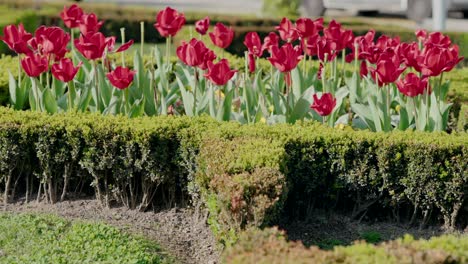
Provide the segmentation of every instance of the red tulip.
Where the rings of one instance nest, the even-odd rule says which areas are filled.
[[[262,50],[268,50],[271,54],[271,48],[274,46],[278,47],[279,45],[279,38],[277,34],[273,32],[270,32],[264,39],[264,44],[263,42]]]
[[[112,85],[117,88],[123,90],[129,87],[132,82],[134,78],[135,71],[133,71],[128,68],[122,67],[123,66],[118,66],[117,68],[110,72],[106,74],[107,77]]]
[[[404,63],[409,67],[413,67],[417,72],[421,72],[421,61],[422,57],[421,55],[421,51],[419,50],[418,43],[414,42],[409,44],[407,43],[401,43],[398,48],[397,51],[398,54],[403,63]]]
[[[311,104],[310,108],[315,110],[319,115],[323,116],[327,116],[331,114],[336,105],[336,100],[331,93],[323,93],[320,99],[317,96],[317,94],[314,94],[313,97],[314,100],[312,106]]]
[[[200,20],[196,21],[195,26],[196,31],[200,34],[203,35],[205,35],[209,28],[210,23],[210,19],[208,16]]]
[[[323,29],[323,18],[317,19],[319,20],[314,21],[309,18],[299,18],[296,22],[296,30],[302,39],[310,37],[318,34],[318,32],[322,29],[319,29],[320,23],[321,23]]]
[[[323,70],[323,66],[324,66],[322,62],[320,62],[319,67],[317,73],[317,79],[320,80],[322,79]]]
[[[217,46],[221,48],[227,48],[232,42],[234,35],[234,31],[230,28],[227,27],[223,24],[218,22],[215,26],[213,32],[210,32],[209,35],[213,43]]]
[[[312,56],[316,56],[318,52],[317,48],[318,48],[317,44],[320,39],[320,37],[319,35],[315,35],[308,38],[302,40],[301,44],[303,47],[303,49],[307,55]]]
[[[409,97],[414,97],[424,93],[424,91],[428,86],[428,82],[427,78],[420,79],[415,73],[410,73],[403,79],[405,80],[400,80],[396,82],[397,87],[400,92],[405,95]]]
[[[273,46],[272,49],[272,53],[270,58],[268,58],[272,65],[282,72],[289,72],[294,69],[302,58],[302,52],[299,46],[293,47],[291,43],[287,43],[280,48]]]
[[[86,58],[90,60],[95,60],[103,57],[106,48],[108,44],[105,37],[102,33],[98,32],[90,32],[80,36],[79,39],[76,39],[74,44],[78,51]]]
[[[387,50],[388,48],[393,49],[395,49],[400,45],[401,41],[399,37],[392,38],[385,35],[383,35],[378,38],[376,43],[375,46],[378,50],[383,51]]]
[[[216,58],[216,57],[215,53],[211,50],[207,49],[203,56],[203,60],[202,64],[198,65],[199,68],[203,70],[209,69],[208,68],[208,64],[213,62]]]
[[[103,24],[105,22],[101,21],[98,21],[98,20],[97,16],[93,13],[89,13],[91,14],[86,14],[82,16],[79,26],[81,33],[85,35],[86,34],[90,32],[98,32]]]
[[[354,43],[357,44],[358,48],[358,59],[362,60],[366,59],[373,64],[375,64],[377,59],[378,59],[378,56],[374,56],[374,49],[375,43],[374,45],[375,32],[374,30],[370,30],[363,36],[359,36],[355,38]],[[353,52],[353,58],[354,60],[355,49],[354,44],[352,48]]]
[[[360,74],[361,78],[363,78],[367,76],[368,74],[368,69],[366,61],[362,61],[360,67]]]
[[[37,29],[34,37],[27,42],[34,50],[43,55],[49,56],[53,54],[56,60],[63,58],[68,51],[67,46],[70,40],[70,35],[63,30],[59,27],[50,27],[42,26]]]
[[[111,37],[107,37],[105,42],[106,42],[108,52],[113,52],[117,53],[125,51],[129,49],[134,43],[133,39],[121,45],[118,49],[114,51],[116,39],[115,35]]]
[[[79,63],[77,67],[74,67],[72,60],[68,58],[64,58],[59,61],[59,63],[52,65],[52,74],[56,79],[61,81],[64,82],[68,82],[72,80],[74,78],[82,64],[81,62]]]
[[[401,66],[400,58],[393,52],[388,51],[388,52],[381,55],[376,68],[370,68],[370,70],[372,77],[376,82],[380,86],[391,83],[395,82],[406,68]]]
[[[329,40],[335,43],[336,44],[336,48],[335,48],[337,52],[341,51],[347,47],[352,47],[352,46],[354,39],[354,35],[352,31],[343,29],[340,23],[339,23],[334,20],[332,20],[329,24],[328,28],[324,28],[324,36]]]
[[[210,80],[215,84],[221,86],[225,85],[233,76],[237,71],[238,70],[231,70],[228,63],[227,59],[223,59],[214,65],[212,62],[208,62],[208,71],[204,76],[208,78]]]
[[[430,34],[429,34],[425,40],[424,45],[427,46],[437,46],[445,48],[448,48],[452,43],[449,37],[445,35],[444,35],[440,32],[434,32]]]
[[[4,36],[0,38],[4,43],[8,45],[9,48],[18,54],[30,54],[33,52],[29,48],[27,42],[32,38],[32,34],[25,31],[23,24],[19,24],[18,27],[15,25],[9,25],[5,26],[3,30]]]
[[[262,45],[261,40],[257,32],[249,32],[246,34],[243,44],[247,47],[249,52],[257,57],[261,57],[263,53]]]
[[[275,29],[279,31],[281,39],[288,42],[292,42],[296,40],[299,36],[297,31],[291,21],[285,17],[281,20],[281,21],[279,26],[276,26]]]
[[[47,58],[39,54],[35,54],[33,55],[29,55],[22,59],[21,61],[21,65],[24,70],[28,76],[33,77],[37,77],[48,70],[48,62]]]
[[[159,11],[156,17],[156,22],[154,26],[160,34],[161,36],[166,37],[171,36],[175,36],[185,23],[186,21],[184,14],[176,11],[177,10],[167,7],[163,10]]]
[[[204,56],[205,54],[208,50],[202,41],[200,41],[194,38],[192,38],[192,40],[188,43],[182,42],[182,45],[177,48],[176,53],[180,60],[184,62],[185,64],[193,67],[201,65],[204,61]]]
[[[438,76],[443,72],[447,72],[452,70],[458,63],[464,59],[464,57],[459,57],[459,49],[457,45],[453,45],[453,46],[449,48],[445,48],[438,46],[426,47],[423,56],[421,63],[422,69],[422,74],[429,76]]]
[[[65,6],[63,10],[60,14],[60,16],[62,19],[66,27],[71,28],[78,28],[81,22],[81,19],[84,13],[82,9],[75,4],[74,4],[69,7]]]
[[[326,61],[331,61],[335,59],[338,54],[337,51],[337,43],[324,37],[319,37],[316,43],[317,49],[317,55],[319,59],[323,62],[325,61],[325,57],[326,57]]]
[[[248,55],[248,62],[249,72],[251,73],[255,72],[256,68],[255,57],[255,55],[249,52]]]
[[[427,38],[427,34],[428,35],[426,30],[424,30],[420,29],[420,30],[415,31],[415,35],[419,41],[423,41]]]

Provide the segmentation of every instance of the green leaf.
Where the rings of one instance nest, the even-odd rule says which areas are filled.
[[[302,119],[310,110],[310,106],[313,102],[313,98],[314,88],[312,87],[308,89],[307,89],[300,97],[295,104],[290,114],[287,118],[287,122],[290,123],[294,123],[298,120]]]
[[[144,113],[144,105],[145,101],[140,99],[137,100],[136,99],[130,110],[129,117],[132,118],[139,117],[143,115]]]
[[[48,113],[53,114],[57,113],[58,111],[57,101],[56,100],[50,89],[47,88],[43,90],[42,95],[43,101],[42,99],[43,106],[42,106]]]

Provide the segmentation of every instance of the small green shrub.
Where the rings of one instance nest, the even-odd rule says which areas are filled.
[[[160,247],[152,242],[123,233],[116,228],[106,225],[97,223],[71,222],[55,216],[24,214],[17,215],[6,213],[0,213],[0,247],[1,251],[0,258],[0,263],[169,263],[171,259],[164,257]]]

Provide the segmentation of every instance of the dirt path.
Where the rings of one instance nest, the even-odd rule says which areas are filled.
[[[49,204],[32,202],[27,204],[19,202],[7,206],[6,211],[18,213],[22,212],[33,213],[41,213],[54,214],[69,219],[104,222],[122,229],[129,232],[142,235],[157,242],[173,256],[182,263],[219,263],[220,250],[217,248],[215,239],[206,223],[206,215],[201,215],[190,209],[182,209],[174,208],[169,210],[158,212],[139,212],[135,210],[131,210],[121,207],[108,209],[102,208],[96,200],[86,199],[87,200],[67,201],[58,203],[53,205]]]

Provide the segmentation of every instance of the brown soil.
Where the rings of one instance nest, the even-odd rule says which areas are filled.
[[[198,210],[183,208],[173,208],[169,210],[157,212],[140,212],[136,210],[130,210],[123,207],[109,208],[104,208],[99,204],[97,200],[89,199],[83,200],[67,201],[54,204],[40,203],[33,202],[29,203],[18,202],[7,205],[6,211],[17,213],[41,213],[54,214],[69,219],[79,219],[89,221],[97,221],[109,224],[131,233],[142,235],[149,239],[153,240],[160,244],[168,253],[182,263],[219,263],[220,251],[212,234],[206,223],[206,214],[197,213]]]

